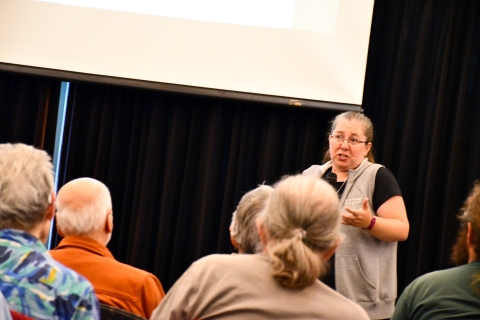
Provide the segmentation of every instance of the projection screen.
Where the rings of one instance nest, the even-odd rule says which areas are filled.
[[[361,108],[369,40],[374,0],[139,0],[44,0],[0,0],[0,69],[59,77],[69,80],[96,81],[149,88],[269,102],[343,109]]]

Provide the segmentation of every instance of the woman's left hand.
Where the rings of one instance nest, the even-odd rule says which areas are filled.
[[[366,228],[369,226],[372,219],[372,216],[370,212],[368,202],[368,198],[365,198],[362,203],[362,207],[359,209],[352,209],[346,206],[345,210],[350,214],[342,214],[342,224],[348,225],[360,228]]]
[[[401,196],[394,196],[381,205],[376,212],[376,221],[372,228],[367,232],[372,236],[382,241],[391,242],[403,241],[408,237],[409,229],[409,224],[403,199]],[[353,209],[346,207],[345,210],[347,212],[342,214],[342,224],[348,225],[364,229],[370,226],[372,220],[372,216],[369,209],[368,198],[364,198],[361,209]]]

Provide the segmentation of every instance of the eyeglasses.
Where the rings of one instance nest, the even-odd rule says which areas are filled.
[[[346,138],[342,135],[330,135],[330,138],[332,138],[334,142],[339,143],[343,143],[343,141],[347,140],[350,145],[356,145],[360,143],[368,143],[368,141],[361,141],[357,139],[353,138],[349,139]]]

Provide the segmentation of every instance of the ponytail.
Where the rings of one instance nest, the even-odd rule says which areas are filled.
[[[325,274],[327,270],[327,265],[321,255],[337,244],[339,237],[339,229],[340,215],[337,195],[331,186],[323,180],[301,175],[289,177],[279,182],[274,189],[261,216],[263,228],[266,234],[267,243],[264,249],[270,258],[272,276],[284,287],[291,289],[300,289],[312,285],[317,279]]]
[[[266,248],[271,261],[272,269],[272,274],[281,286],[291,289],[301,289],[311,285],[321,276],[327,271],[326,262],[321,261],[320,257],[304,244],[301,238],[296,237],[288,239],[284,239]]]

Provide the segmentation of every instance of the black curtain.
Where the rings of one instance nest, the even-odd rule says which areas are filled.
[[[0,72],[0,143],[22,143],[35,146],[40,149],[45,149],[51,157],[54,151],[56,127],[61,82],[59,80],[47,79],[40,77],[29,76],[4,72]]]
[[[365,114],[371,118],[376,127],[376,151],[381,163],[392,169],[398,180],[404,196],[411,227],[408,241],[399,245],[399,292],[416,277],[427,272],[449,267],[450,249],[455,239],[458,224],[456,216],[475,179],[480,179],[480,147],[476,138],[480,131],[480,51],[480,1],[429,0],[417,1],[377,1],[375,3],[364,96]]]
[[[263,182],[269,184],[278,180],[282,175],[298,173],[318,160],[324,148],[328,122],[334,113],[316,109],[284,107],[116,87],[77,83],[71,87],[67,127],[63,157],[64,169],[60,175],[59,187],[69,180],[84,176],[93,177],[107,184],[112,194],[115,229],[109,248],[118,260],[155,273],[167,290],[193,261],[208,254],[232,252],[228,229],[232,214],[241,196]]]

